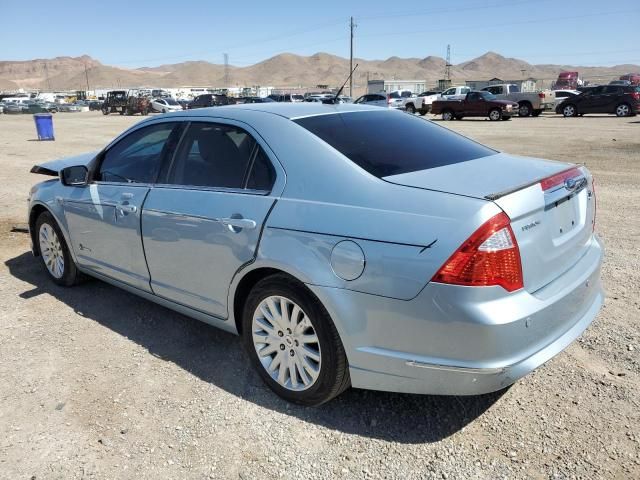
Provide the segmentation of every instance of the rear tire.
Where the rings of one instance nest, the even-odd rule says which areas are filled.
[[[498,121],[502,119],[502,112],[499,108],[495,108],[491,110],[490,110],[488,115],[490,120],[493,121]]]
[[[48,212],[43,212],[38,217],[35,224],[36,240],[42,263],[49,276],[54,283],[67,287],[75,285],[81,281],[82,276],[71,256],[68,247],[60,229],[54,217]]]
[[[415,114],[416,110],[414,105],[412,104],[407,104],[405,108],[406,112],[410,114]]]
[[[350,385],[350,380],[346,355],[338,333],[329,315],[318,299],[299,282],[285,274],[276,274],[263,279],[254,286],[245,302],[242,321],[242,336],[244,345],[253,365],[269,388],[286,400],[303,405],[316,406],[326,402],[338,395]]]
[[[110,113],[108,109],[102,109],[103,116],[104,115],[108,115]]]
[[[529,102],[523,101],[524,102],[520,102],[519,106],[518,115],[521,117],[527,117],[531,115],[532,113],[532,106]]]
[[[573,117],[577,116],[577,108],[572,104],[568,104],[563,107],[562,112],[563,116],[568,118],[569,117]]]
[[[451,121],[455,119],[454,112],[451,110],[447,109],[442,112],[442,120],[447,121]]]

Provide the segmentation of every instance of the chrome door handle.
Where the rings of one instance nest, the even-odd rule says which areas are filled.
[[[122,215],[130,213],[134,213],[137,212],[137,208],[135,205],[125,204],[118,204],[116,207],[119,213]]]
[[[257,224],[254,220],[242,218],[221,218],[220,221],[223,225],[228,226],[231,230],[235,232],[239,231],[238,229],[256,229]]]

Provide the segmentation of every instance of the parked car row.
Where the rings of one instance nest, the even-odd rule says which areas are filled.
[[[63,104],[29,99],[21,102],[7,101],[0,102],[0,113],[9,114],[27,114],[46,113],[69,112],[78,112],[88,106],[81,102],[77,102],[73,104]]]
[[[545,111],[554,112],[569,117],[595,113],[614,114],[621,117],[636,115],[640,110],[640,86],[631,85],[626,81],[615,81],[607,85],[582,87],[578,90],[565,89],[561,90],[534,92],[521,92],[516,84],[501,84],[488,86],[479,91],[474,91],[464,86],[452,87],[442,92],[426,91],[416,96],[406,90],[365,94],[355,100],[356,104],[384,107],[404,110],[409,113],[442,115],[443,120],[451,120],[474,116],[487,117],[491,120],[507,120],[515,116],[526,117],[531,116],[536,117]]]

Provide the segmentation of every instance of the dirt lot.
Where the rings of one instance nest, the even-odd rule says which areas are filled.
[[[428,397],[350,390],[329,404],[315,409],[290,406],[273,395],[252,371],[237,338],[94,280],[69,290],[50,284],[37,259],[30,256],[27,234],[11,231],[13,224],[24,223],[28,187],[44,178],[27,173],[34,162],[96,149],[139,118],[83,113],[55,115],[56,142],[36,142],[31,116],[0,116],[0,479],[135,478],[535,478],[640,478],[640,332],[640,122],[637,118],[591,117],[566,119],[548,116],[495,123],[482,120],[451,122],[446,125],[506,152],[586,163],[597,179],[598,214],[597,228],[607,247],[603,274],[607,297],[604,309],[582,338],[553,360],[503,393],[476,397]]]

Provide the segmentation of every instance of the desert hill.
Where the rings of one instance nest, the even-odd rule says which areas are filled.
[[[89,56],[85,55],[80,57],[61,57],[20,61],[0,61],[0,89],[25,88],[56,89],[85,89],[88,77],[90,88],[131,87],[135,86],[164,87],[191,85],[224,86],[225,66],[200,60],[132,69],[106,65]],[[244,67],[228,66],[230,86],[266,85],[284,87],[313,87],[320,84],[335,86],[343,83],[348,73],[349,59],[326,53],[318,53],[308,56],[283,53],[249,66]],[[462,82],[466,80],[487,80],[494,77],[505,79],[517,79],[529,76],[544,81],[548,86],[561,70],[578,70],[584,78],[593,82],[606,82],[628,72],[640,71],[640,66],[627,64],[610,67],[585,67],[566,65],[532,64],[520,59],[506,57],[494,52],[488,52],[476,58],[450,67],[453,82]],[[421,58],[402,58],[394,56],[383,60],[354,59],[359,66],[354,77],[354,84],[365,87],[367,78],[425,80],[431,85],[443,76],[446,62],[443,58],[432,56]]]

